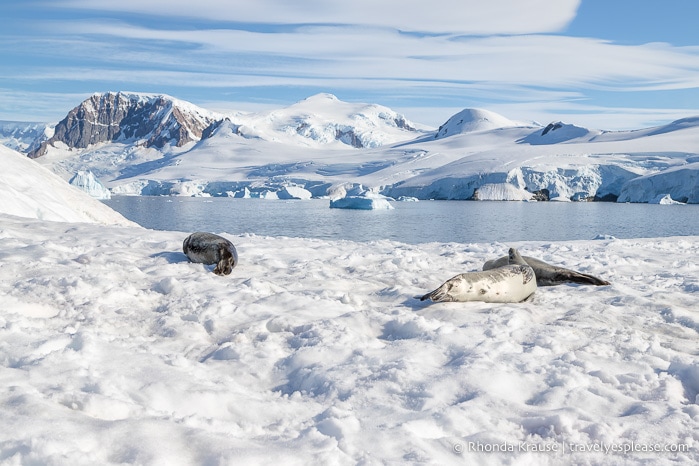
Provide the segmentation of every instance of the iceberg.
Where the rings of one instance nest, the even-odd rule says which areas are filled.
[[[297,186],[286,186],[276,193],[278,198],[287,200],[290,199],[296,199],[307,200],[313,197],[312,193],[304,188]]]
[[[270,200],[275,199],[279,199],[279,198],[276,191],[268,190],[264,190],[262,191],[254,191],[250,192],[250,198],[265,199]]]
[[[491,184],[486,184],[476,189],[473,196],[474,200],[491,201],[517,201],[532,200],[533,194],[530,192],[515,186],[509,183],[495,183]]]
[[[330,201],[330,208],[366,210],[390,210],[395,208],[390,203],[387,198],[383,197],[351,196],[347,196]]]
[[[673,199],[672,198],[670,194],[661,195],[663,194],[661,194],[654,199],[650,201],[649,200],[649,204],[670,205],[684,205],[684,203],[677,201]]]
[[[94,198],[102,200],[111,199],[110,191],[97,179],[91,171],[78,171],[69,181],[70,184],[84,191]]]

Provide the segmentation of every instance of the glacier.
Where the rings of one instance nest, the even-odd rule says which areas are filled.
[[[699,204],[699,161],[681,166],[669,168],[661,172],[639,177],[629,181],[623,186],[619,198],[619,202],[650,202],[661,196],[669,195],[672,199],[685,203]]]

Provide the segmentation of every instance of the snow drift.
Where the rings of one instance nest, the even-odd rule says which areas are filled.
[[[70,185],[64,180],[38,164],[19,153],[7,148],[0,146],[0,158],[4,166],[0,173],[0,213],[37,219],[70,222],[92,222],[119,225],[134,225],[130,221],[82,191]]]

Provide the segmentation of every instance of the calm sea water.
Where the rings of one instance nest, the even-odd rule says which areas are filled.
[[[529,240],[546,241],[592,239],[600,235],[609,235],[619,238],[657,237],[699,235],[699,205],[659,205],[600,203],[429,201],[393,203],[395,210],[375,210],[371,211],[330,209],[328,200],[279,200],[172,197],[130,197],[122,196],[104,202],[128,218],[150,229],[190,232],[207,231],[237,235],[247,233],[268,236],[306,237],[360,241],[387,239],[410,243],[439,242],[503,242]]]

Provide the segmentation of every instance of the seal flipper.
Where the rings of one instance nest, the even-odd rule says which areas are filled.
[[[557,285],[563,283],[574,283],[587,285],[602,286],[610,285],[611,283],[595,276],[561,268],[561,270],[556,270],[556,272],[547,276],[537,276],[537,281],[540,286],[548,286]]]

